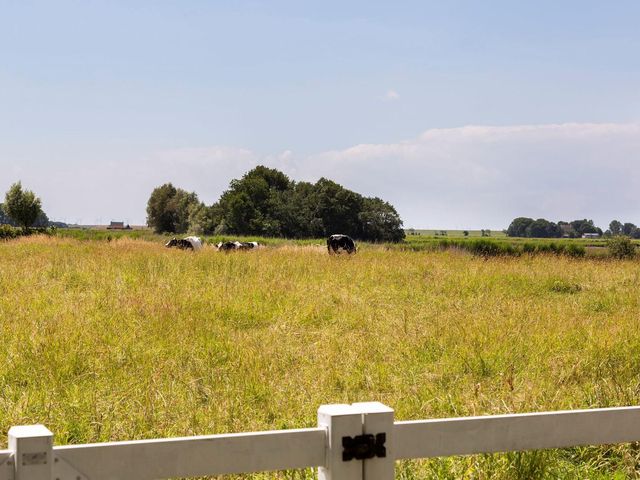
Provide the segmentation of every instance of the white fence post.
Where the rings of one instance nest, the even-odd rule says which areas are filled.
[[[342,442],[343,437],[354,437],[362,434],[362,414],[350,405],[342,404],[335,404],[331,405],[322,405],[318,411],[318,426],[327,429],[327,447],[324,467],[318,468],[318,480],[363,480],[363,469],[360,461],[343,461],[343,451]]]
[[[318,411],[318,426],[327,429],[327,448],[325,466],[319,469],[319,480],[393,480],[395,460],[393,445],[394,416],[392,409],[378,402],[364,402],[351,405],[322,405]]]
[[[394,431],[394,410],[391,408],[379,402],[364,402],[352,404],[353,406],[363,413],[363,433],[377,436],[383,434],[383,438],[377,437],[376,441],[384,445],[384,457],[376,456],[364,461],[364,480],[393,480],[395,475],[395,453],[393,433]]]
[[[9,441],[9,449],[13,451],[14,476],[14,480],[51,480],[52,476],[53,452],[53,434],[47,428],[42,425],[30,425],[28,426],[19,426],[11,427],[8,433]]]

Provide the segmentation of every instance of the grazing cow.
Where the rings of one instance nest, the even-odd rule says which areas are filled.
[[[172,239],[164,245],[167,247],[176,247],[180,249],[185,249],[197,251],[202,249],[203,245],[201,239],[195,236],[191,236],[183,239],[172,238]]]
[[[232,242],[228,241],[226,242],[219,242],[216,246],[217,250],[226,252],[236,250],[237,248],[237,243],[240,243],[238,242]]]
[[[346,251],[349,255],[350,254],[356,253],[356,247],[355,243],[353,239],[347,235],[341,234],[335,234],[330,236],[327,240],[327,246],[329,254],[337,254],[342,251]]]
[[[261,245],[257,244],[259,243],[254,241],[255,242],[237,242],[239,243],[239,247],[237,247],[241,250],[249,250],[257,248]]]
[[[240,250],[249,250],[260,247],[259,242],[250,242],[228,241],[226,242],[219,242],[216,246],[218,251],[224,251],[224,252]]]

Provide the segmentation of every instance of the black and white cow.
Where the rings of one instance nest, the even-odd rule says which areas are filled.
[[[340,251],[345,251],[349,254],[356,253],[356,245],[353,239],[347,235],[341,234],[335,234],[330,236],[327,240],[327,246],[329,254],[337,254],[342,252]]]
[[[232,242],[229,241],[225,242],[219,242],[216,246],[217,250],[220,251],[226,251],[224,252],[236,250],[237,248],[236,242]]]
[[[200,238],[194,236],[190,236],[182,239],[173,238],[165,244],[165,247],[175,247],[181,249],[185,249],[197,251],[202,249],[202,242]]]
[[[254,241],[255,242],[238,242],[239,244],[238,250],[249,250],[254,249],[260,247],[259,243]]]
[[[216,246],[218,251],[222,251],[229,252],[227,251],[245,250],[249,250],[257,248],[261,246],[258,242],[250,242],[228,241],[226,242],[219,242]]]

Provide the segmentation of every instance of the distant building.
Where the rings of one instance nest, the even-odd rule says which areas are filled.
[[[107,229],[116,230],[127,230],[132,228],[128,224],[125,226],[124,222],[117,222],[111,221],[109,226],[107,226]]]
[[[581,238],[590,239],[600,238],[600,234],[596,233],[584,233]]]

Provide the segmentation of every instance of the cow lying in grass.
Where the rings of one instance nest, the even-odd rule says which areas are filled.
[[[330,236],[327,240],[327,246],[329,254],[337,254],[342,252],[340,251],[345,251],[349,254],[356,253],[356,247],[355,243],[353,239],[347,235],[341,234],[335,234]]]
[[[250,242],[228,241],[226,242],[219,242],[216,246],[217,250],[226,252],[231,251],[245,250],[249,250],[254,249],[260,247],[260,244],[257,242]]]
[[[203,248],[202,242],[200,238],[193,236],[182,239],[173,238],[165,244],[165,247],[175,247],[180,249],[184,249],[197,251]]]

